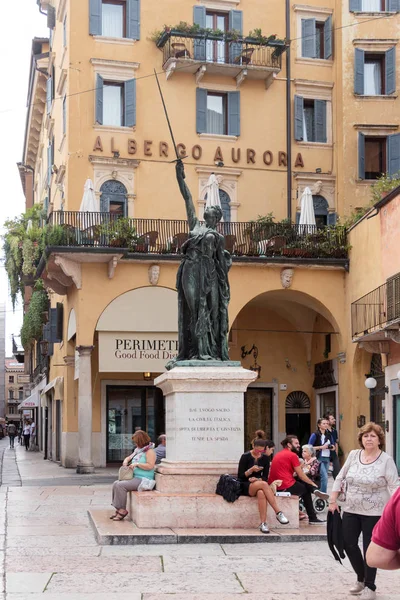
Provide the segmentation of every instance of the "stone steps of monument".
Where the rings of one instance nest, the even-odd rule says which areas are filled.
[[[169,544],[215,543],[225,544],[232,543],[250,543],[313,542],[326,540],[326,526],[310,526],[302,522],[299,529],[271,529],[271,534],[262,534],[258,528],[242,529],[206,528],[202,529],[184,528],[139,528],[130,519],[117,522],[110,520],[113,510],[98,509],[88,511],[89,519],[94,531],[97,542],[101,545],[136,545]]]

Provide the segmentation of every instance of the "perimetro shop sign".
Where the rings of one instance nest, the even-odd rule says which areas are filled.
[[[138,333],[103,332],[99,332],[99,372],[161,372],[165,371],[165,364],[170,360],[176,357],[178,353],[178,334],[174,332],[162,333],[151,332],[147,333],[142,332]]]

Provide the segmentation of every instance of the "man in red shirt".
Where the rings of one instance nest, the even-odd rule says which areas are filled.
[[[293,435],[288,435],[281,443],[283,447],[282,451],[278,452],[271,462],[268,481],[269,484],[276,480],[282,480],[282,484],[278,491],[286,491],[294,495],[300,496],[303,500],[310,524],[320,524],[324,522],[317,518],[314,508],[311,495],[313,493],[326,500],[329,496],[319,491],[315,483],[305,475],[301,467],[299,458],[297,453],[301,447],[298,438]],[[298,481],[294,477],[294,473],[298,475]]]
[[[368,548],[366,557],[368,565],[371,567],[389,570],[400,569],[400,489],[398,489],[387,504],[380,519],[373,530],[372,540]]]

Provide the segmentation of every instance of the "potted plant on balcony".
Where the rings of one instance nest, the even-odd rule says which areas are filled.
[[[21,341],[24,348],[30,345],[35,340],[37,340],[41,337],[43,325],[45,324],[45,315],[48,310],[49,305],[49,301],[47,293],[44,288],[42,280],[38,280],[35,285],[33,293],[27,310],[24,316],[23,323],[21,330]]]
[[[136,231],[128,217],[121,217],[104,224],[100,226],[100,232],[104,245],[108,245],[112,247],[134,249],[137,239]]]

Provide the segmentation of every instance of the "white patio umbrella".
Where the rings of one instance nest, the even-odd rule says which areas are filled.
[[[205,208],[213,206],[219,206],[221,209],[221,205],[219,193],[219,186],[217,178],[215,174],[211,173],[206,186],[207,191],[207,195]]]
[[[299,224],[304,226],[304,232],[311,232],[315,229],[316,224],[312,193],[310,187],[305,187],[305,188],[301,197],[301,208]]]
[[[87,179],[84,186],[84,191],[80,207],[80,212],[98,212],[98,206],[96,196],[94,190],[94,185],[91,179]]]

